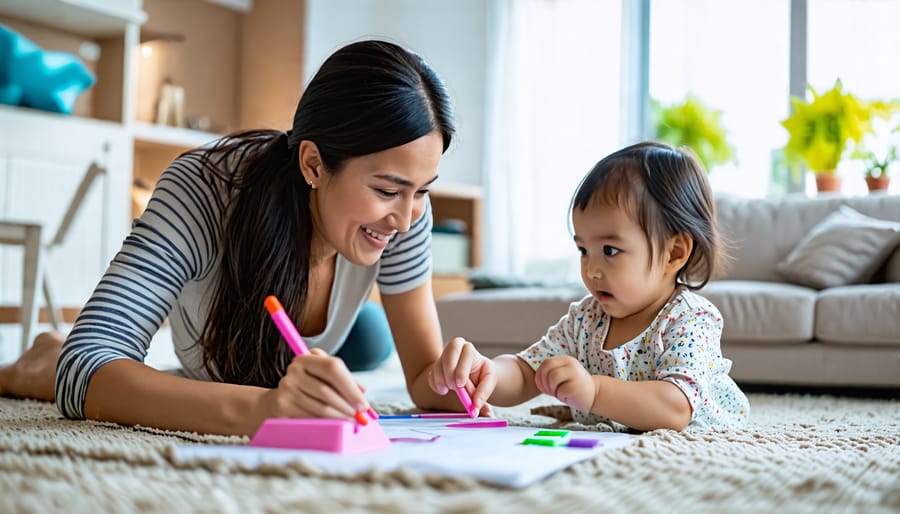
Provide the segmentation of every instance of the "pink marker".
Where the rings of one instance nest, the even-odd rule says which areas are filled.
[[[449,428],[500,428],[509,426],[507,420],[493,420],[491,421],[463,422],[446,424],[445,426]]]
[[[273,295],[268,295],[264,302],[265,307],[276,326],[279,330],[287,343],[291,348],[295,355],[305,355],[311,353],[302,337],[284,310],[279,300]],[[358,423],[364,425],[368,424],[369,418],[366,417],[366,413],[373,419],[377,419],[377,414],[370,407],[367,411],[357,410],[354,417]],[[359,386],[361,391],[363,387]]]
[[[476,418],[478,415],[478,411],[474,407],[472,400],[464,386],[460,387],[457,387],[456,392],[463,406],[468,414],[469,418]]]
[[[282,305],[274,295],[270,295],[265,299],[264,304],[272,319],[287,343],[291,348],[295,355],[305,355],[311,353],[302,337],[284,310]]]

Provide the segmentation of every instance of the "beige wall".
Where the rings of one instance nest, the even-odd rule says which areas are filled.
[[[241,128],[276,128],[284,130],[291,128],[294,113],[302,90],[304,44],[305,0],[255,0],[253,10],[243,17],[242,49],[240,67],[240,124]]]
[[[166,77],[185,89],[185,115],[206,116],[210,122],[209,131],[223,133],[246,128],[289,128],[302,85],[304,11],[305,0],[257,0],[251,12],[244,14],[198,0],[145,0],[144,7],[149,18],[142,28],[142,38],[156,35],[184,37],[183,41],[146,41],[154,52],[150,57],[138,56],[138,70],[136,116],[139,121],[154,122],[160,87]]]
[[[148,19],[141,29],[142,39],[155,35],[176,35],[183,37],[183,41],[158,40],[145,42],[154,51],[150,57],[139,56],[136,107],[136,117],[139,121],[154,122],[160,87],[167,76],[175,84],[185,87],[185,114],[209,117],[212,132],[229,132],[237,127],[237,78],[241,14],[218,6],[194,0],[147,0],[143,3]]]

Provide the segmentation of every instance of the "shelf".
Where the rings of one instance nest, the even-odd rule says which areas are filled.
[[[88,126],[92,126],[106,128],[121,128],[122,125],[111,121],[88,117],[70,115],[49,111],[20,106],[15,106],[4,104],[0,104],[0,118],[3,118],[3,127],[16,127],[17,131],[21,130],[23,125],[29,126],[33,125],[38,127],[45,123],[70,124],[83,124]]]
[[[208,2],[214,4],[242,13],[249,13],[253,8],[253,0],[205,0]]]
[[[137,146],[152,147],[166,147],[186,150],[205,145],[222,137],[224,135],[183,128],[173,127],[141,122],[135,122],[132,126],[132,132]]]
[[[480,199],[483,195],[483,190],[480,186],[458,183],[450,183],[438,181],[428,189],[433,196],[436,195],[447,198],[466,199]]]
[[[437,183],[429,189],[429,195],[432,207],[435,226],[451,219],[461,221],[465,226],[464,235],[469,239],[469,253],[466,268],[478,268],[481,264],[481,237],[483,189],[478,186],[456,183]]]
[[[49,27],[57,28],[69,32],[86,36],[101,37],[120,35],[129,24],[141,25],[146,19],[146,14],[138,7],[141,2],[137,0],[0,0],[0,14]]]

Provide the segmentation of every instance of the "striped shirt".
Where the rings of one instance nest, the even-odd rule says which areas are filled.
[[[186,376],[200,380],[211,380],[203,364],[202,351],[196,343],[204,326],[210,308],[209,299],[217,274],[220,226],[227,199],[223,184],[202,173],[199,155],[188,154],[174,161],[162,174],[144,213],[134,221],[132,229],[81,312],[63,347],[58,363],[56,381],[56,402],[64,417],[83,419],[86,389],[94,371],[117,358],[143,362],[153,336],[168,316],[176,354]],[[371,266],[358,266],[338,255],[325,329],[321,334],[305,338],[308,345],[335,354],[344,342],[360,308],[366,301],[376,281],[382,294],[397,294],[409,291],[425,283],[431,276],[431,238],[432,218],[430,205],[427,201],[423,215],[412,224],[408,232],[396,234],[386,247],[379,262]]]

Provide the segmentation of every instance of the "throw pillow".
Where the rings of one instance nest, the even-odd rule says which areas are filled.
[[[818,289],[867,282],[900,241],[900,223],[872,218],[844,205],[824,219],[811,230],[776,267],[777,271],[791,282]]]

